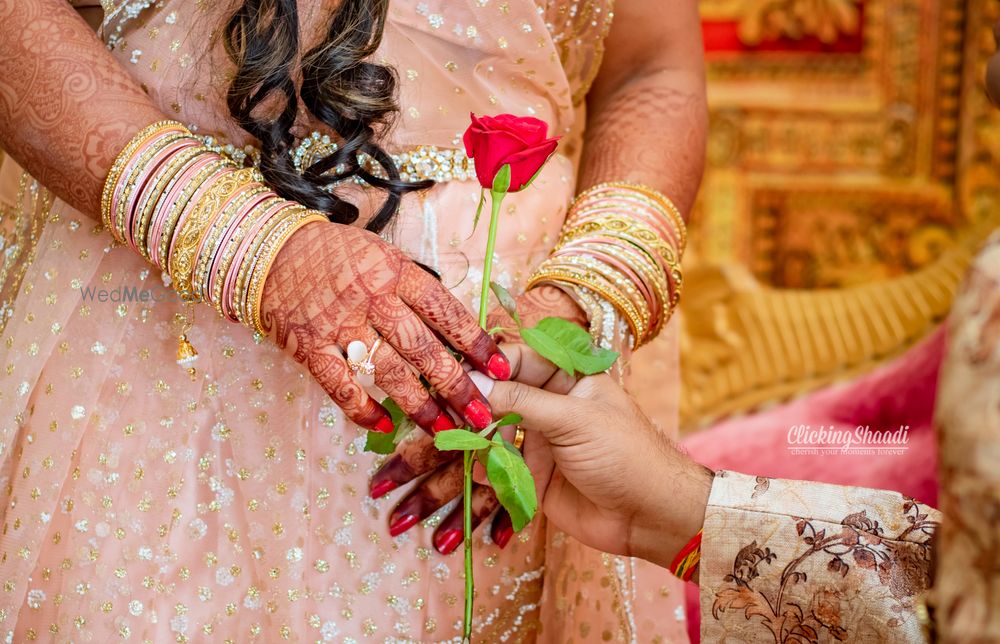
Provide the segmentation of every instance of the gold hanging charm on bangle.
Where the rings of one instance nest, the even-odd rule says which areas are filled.
[[[193,304],[190,301],[184,304],[185,311],[175,314],[175,322],[180,328],[177,351],[177,364],[185,368],[192,381],[196,380],[196,370],[193,364],[198,358],[198,353],[187,337],[188,333],[193,326],[194,316]]]

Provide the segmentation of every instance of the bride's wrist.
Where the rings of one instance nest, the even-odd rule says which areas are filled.
[[[712,471],[693,461],[688,460],[687,464],[672,477],[661,476],[656,478],[642,510],[633,520],[629,537],[630,552],[634,555],[650,561],[665,568],[669,567],[675,556],[702,528],[714,476]],[[662,468],[657,471],[668,472],[673,468]]]
[[[262,318],[274,320],[276,315],[285,315],[288,304],[281,296],[281,290],[276,286],[280,283],[294,284],[302,281],[303,277],[299,275],[300,269],[295,259],[306,255],[312,241],[318,233],[323,224],[322,222],[313,222],[303,226],[294,232],[283,245],[276,256],[272,266],[266,277],[261,300],[260,311]]]
[[[537,295],[539,300],[545,303],[546,315],[558,317],[586,327],[588,322],[587,315],[572,295],[564,289],[550,283],[541,283],[529,289]]]

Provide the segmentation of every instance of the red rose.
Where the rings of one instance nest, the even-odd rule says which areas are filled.
[[[509,192],[517,192],[525,187],[556,149],[559,137],[547,138],[547,123],[532,117],[519,117],[508,114],[502,114],[494,117],[486,116],[479,118],[471,114],[472,123],[463,135],[467,155],[474,160],[478,180],[485,189],[492,189],[496,175],[504,165],[509,165],[511,172]]]

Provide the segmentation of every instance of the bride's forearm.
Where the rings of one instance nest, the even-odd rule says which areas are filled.
[[[581,190],[605,181],[629,181],[648,185],[666,194],[685,215],[690,211],[701,180],[704,164],[707,118],[703,56],[697,8],[695,2],[677,2],[668,14],[657,0],[623,0],[617,4],[604,62],[588,98],[588,121],[579,184]]]
[[[579,185],[582,190],[604,181],[628,181],[648,185],[668,195],[685,216],[690,212],[702,177],[707,126],[704,95],[697,79],[688,71],[666,70],[634,78],[605,100],[589,118]]]
[[[88,216],[99,218],[99,203],[104,180],[116,156],[139,129],[164,117],[107,50],[82,18],[63,0],[0,0],[0,89],[0,147],[51,191]]]

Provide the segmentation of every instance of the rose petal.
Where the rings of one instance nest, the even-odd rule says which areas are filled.
[[[476,173],[480,183],[485,189],[491,189],[495,177],[508,158],[525,149],[524,142],[511,133],[503,131],[491,131],[487,133],[472,133],[471,138],[473,155],[471,155],[475,162]]]
[[[548,127],[546,122],[534,117],[520,117],[508,114],[502,114],[497,116],[494,120],[506,130],[516,132],[520,138],[530,146],[538,145],[545,141],[547,135]]]
[[[511,177],[510,192],[517,192],[524,188],[525,186],[555,151],[558,145],[558,138],[552,138],[545,141],[539,145],[517,152],[502,160],[499,167],[506,163],[511,165]]]

